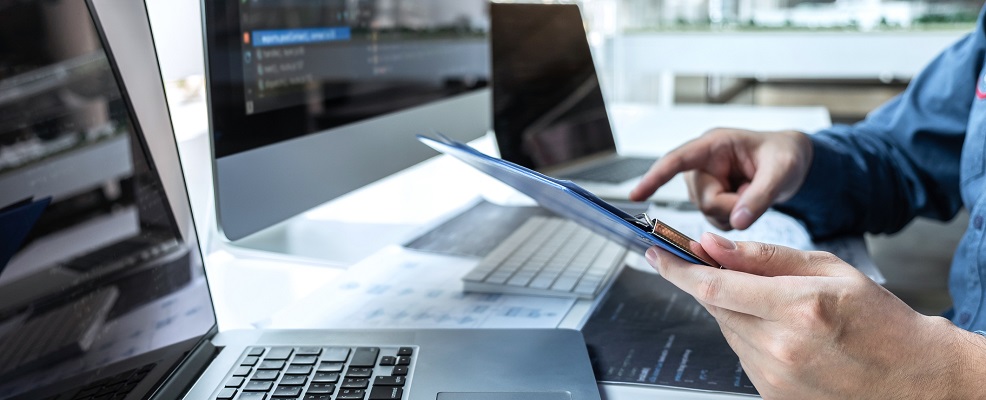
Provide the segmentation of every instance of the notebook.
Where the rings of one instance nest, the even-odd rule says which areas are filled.
[[[150,112],[167,113],[164,107],[155,110],[147,104],[165,101],[143,1],[28,0],[0,5],[0,44],[13,44],[0,55],[0,115],[19,118],[16,124],[0,118],[1,155],[13,148],[31,148],[26,157],[0,167],[0,193],[19,199],[52,197],[26,238],[11,238],[21,243],[0,280],[0,342],[18,341],[24,345],[5,349],[0,365],[0,398],[37,399],[275,399],[600,399],[580,332],[567,330],[347,330],[342,325],[330,330],[281,331],[257,330],[219,332],[196,239],[170,124],[148,124]],[[76,272],[75,278],[54,289],[27,279],[4,279],[25,256],[41,257],[47,251],[54,262],[37,264],[39,269],[59,268]],[[43,341],[31,338],[45,331]],[[101,156],[91,163],[93,150]],[[106,224],[127,229],[104,229]]]
[[[491,28],[493,126],[499,154],[503,159],[557,178],[570,180],[604,198],[626,199],[634,185],[657,159],[647,156],[619,154],[590,50],[584,24],[577,4],[533,4],[492,2],[491,7]],[[683,200],[688,197],[681,181],[675,181],[672,187],[661,188],[659,196]]]

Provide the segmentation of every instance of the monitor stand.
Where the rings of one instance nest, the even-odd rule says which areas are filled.
[[[303,214],[239,240],[235,241],[223,241],[222,247],[234,255],[303,264],[344,268],[354,264],[389,245],[399,245],[411,239],[413,234],[419,230],[421,226],[409,225],[353,222],[315,219]]]

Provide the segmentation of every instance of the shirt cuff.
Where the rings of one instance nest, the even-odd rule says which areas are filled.
[[[827,214],[818,210],[826,203],[824,199],[830,198],[848,184],[847,180],[844,154],[838,150],[838,146],[822,132],[814,135],[808,135],[813,147],[812,162],[807,175],[798,192],[790,199],[784,202],[773,205],[775,209],[802,221],[814,239],[823,238],[831,234],[836,228],[832,220],[822,217]]]
[[[986,331],[977,330],[972,332],[983,336],[986,337]]]

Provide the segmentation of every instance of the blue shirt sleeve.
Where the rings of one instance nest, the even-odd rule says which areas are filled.
[[[887,233],[898,231],[917,215],[944,220],[953,217],[962,205],[959,183],[961,150],[984,56],[983,12],[976,30],[945,50],[916,76],[904,92],[868,115],[866,119],[852,126],[838,125],[810,136],[814,149],[814,156],[806,180],[797,194],[789,201],[775,205],[776,209],[801,219],[814,238],[821,239],[842,234],[870,232]]]

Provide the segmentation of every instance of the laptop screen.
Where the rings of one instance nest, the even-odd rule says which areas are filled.
[[[615,144],[578,5],[552,4],[491,3],[491,28],[493,123],[500,154],[503,159],[534,169],[543,169],[572,162],[583,157],[617,150]]]
[[[123,374],[146,374],[153,366],[176,365],[216,324],[195,238],[182,238],[175,217],[168,205],[162,184],[119,85],[84,0],[0,0],[0,399],[55,385],[62,389],[108,384],[106,379]]]

